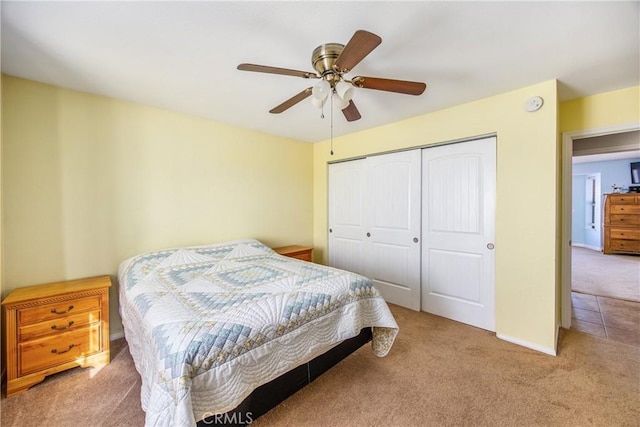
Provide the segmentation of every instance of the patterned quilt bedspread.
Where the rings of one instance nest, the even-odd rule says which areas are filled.
[[[399,329],[385,302],[369,280],[356,274],[282,256],[258,241],[249,239],[210,245],[171,249],[143,254],[124,261],[119,268],[120,311],[128,344],[142,382],[141,398],[147,425],[191,426],[201,419],[233,409],[257,387],[325,352],[342,341],[355,336],[365,327],[373,327],[372,349],[377,356],[386,356]]]

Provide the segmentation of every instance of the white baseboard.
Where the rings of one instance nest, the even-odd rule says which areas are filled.
[[[556,348],[550,348],[542,346],[517,338],[502,334],[496,333],[496,335],[499,339],[528,348],[547,354],[553,356],[557,355]],[[556,333],[556,344],[557,342],[557,331]]]
[[[124,338],[125,336],[123,331],[119,331],[121,332],[117,332],[110,335],[110,341],[113,341],[117,339]]]
[[[600,247],[596,247],[588,245],[576,243],[572,243],[572,247],[577,247],[584,248],[596,251],[600,251],[603,249]]]

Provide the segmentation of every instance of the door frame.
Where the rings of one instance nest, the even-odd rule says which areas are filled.
[[[580,138],[601,136],[640,130],[640,121],[627,123],[562,133],[561,186],[562,209],[561,256],[561,326],[567,329],[571,328],[571,290],[572,266],[571,259],[572,201],[572,173],[573,141]]]
[[[585,248],[597,251],[603,250],[602,249],[601,229],[602,225],[601,198],[602,194],[601,183],[601,173],[599,172],[592,173],[574,174],[573,177],[580,176],[585,176],[585,184],[591,178],[593,178],[594,184],[594,193],[593,191],[594,198],[593,202],[594,216],[593,228],[588,231],[585,231],[585,242],[580,245],[576,245],[572,240],[572,246],[581,246]],[[598,245],[596,246],[587,244],[588,236],[587,238],[588,233],[597,233]],[[586,199],[584,202],[582,213],[584,216],[586,205]],[[572,193],[572,202],[573,200],[573,191]],[[585,227],[586,225],[586,219],[585,221]]]

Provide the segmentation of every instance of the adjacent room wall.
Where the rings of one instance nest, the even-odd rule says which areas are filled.
[[[601,173],[601,186],[602,194],[607,194],[612,192],[612,187],[615,185],[623,188],[623,191],[627,191],[631,183],[630,163],[635,162],[640,162],[640,158],[625,159],[604,161],[581,163],[577,163],[573,164],[573,173],[578,174]],[[582,203],[584,206],[584,199]]]
[[[312,187],[313,145],[188,116],[3,75],[2,103],[3,169],[2,195],[4,203],[4,282],[3,297],[16,287],[103,274],[116,275],[119,263],[129,257],[144,251],[249,237],[256,238],[269,245],[312,244]],[[111,335],[122,332],[117,309],[117,294],[115,280],[111,295]]]
[[[557,124],[557,84],[554,80],[381,127],[333,139],[334,156],[329,155],[330,141],[314,144],[314,242],[316,261],[327,262],[327,162],[372,154],[496,133],[497,142],[496,259],[496,331],[500,337],[551,353],[555,352],[557,325],[559,321],[557,314],[559,278],[557,274],[558,243],[556,239],[558,224],[559,154]],[[526,98],[536,95],[544,98],[544,106],[538,111],[531,114],[523,109]]]
[[[614,160],[579,163],[574,163],[572,168],[573,178],[572,203],[572,245],[579,246],[585,245],[591,248],[602,249],[601,232],[601,223],[602,219],[598,222],[596,230],[585,233],[585,228],[587,224],[585,220],[586,212],[590,212],[591,206],[586,204],[586,176],[592,174],[600,174],[600,183],[601,195],[611,193],[613,185],[622,187],[625,192],[631,184],[630,162],[640,162],[640,158]],[[601,217],[596,212],[596,218]]]

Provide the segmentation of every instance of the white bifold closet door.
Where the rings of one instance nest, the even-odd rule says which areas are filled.
[[[389,302],[416,310],[420,310],[420,191],[420,150],[411,150],[329,165],[329,264],[335,267],[359,273],[371,278],[385,299]]]
[[[494,279],[495,257],[494,253],[496,168],[495,155],[496,137],[423,149],[422,179],[422,310],[495,332],[494,293]]]

